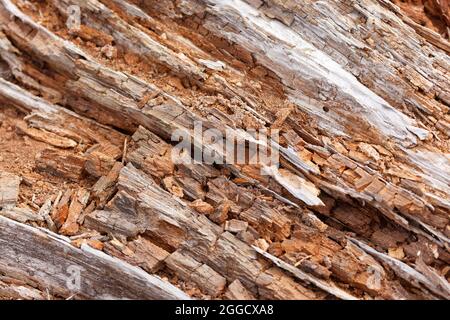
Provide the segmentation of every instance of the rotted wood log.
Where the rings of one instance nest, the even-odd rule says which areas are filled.
[[[5,251],[0,258],[0,297],[44,299],[49,297],[91,299],[111,298],[186,299],[190,295],[201,298],[234,299],[449,299],[450,135],[449,46],[446,36],[419,24],[402,6],[386,0],[337,1],[223,0],[156,1],[0,0],[0,115],[11,118],[15,130],[4,129],[14,144],[32,141],[42,145],[29,169],[18,170],[0,158],[0,241]],[[279,154],[279,167],[232,162],[235,155],[213,143],[204,143],[195,129],[200,122],[202,133],[211,128],[237,141],[254,142]],[[198,150],[224,158],[226,163],[180,163],[175,161],[173,134],[180,129],[190,141],[191,151],[184,155],[189,161]],[[66,285],[67,268],[78,262],[83,267],[80,290]],[[428,1],[424,7],[448,25],[448,14],[440,2]],[[280,132],[278,142],[253,137],[246,129]],[[46,194],[50,188],[28,182],[30,175],[57,188],[57,194]],[[5,112],[12,107],[22,114],[14,120]],[[18,264],[13,252],[32,264]],[[186,292],[159,278],[161,274]],[[75,17],[81,25],[70,24]]]
[[[67,298],[74,295],[84,299],[189,299],[183,292],[158,278],[150,275],[117,259],[112,258],[86,245],[78,249],[72,246],[68,239],[44,230],[34,228],[0,216],[0,241],[2,248],[2,254],[0,260],[1,275],[18,279],[26,284],[44,291],[49,290],[52,295],[62,298]],[[16,263],[20,259],[28,262],[26,264]]]

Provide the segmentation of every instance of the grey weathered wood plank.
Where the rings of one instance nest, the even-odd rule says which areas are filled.
[[[76,298],[85,299],[190,299],[181,290],[153,275],[147,273],[141,269],[130,265],[116,258],[111,257],[102,252],[85,245],[79,249],[71,245],[68,239],[57,235],[49,231],[32,227],[0,216],[0,273],[23,281],[32,286],[42,290],[48,289],[54,295],[67,298],[74,294]]]

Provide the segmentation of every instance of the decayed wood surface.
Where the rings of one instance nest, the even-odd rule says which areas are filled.
[[[117,259],[112,258],[88,246],[83,246],[79,249],[72,246],[69,240],[52,233],[15,222],[0,216],[0,240],[2,251],[2,256],[0,260],[1,272],[6,277],[13,277],[24,282],[24,284],[37,288],[44,292],[49,291],[52,295],[66,297],[76,295],[80,298],[113,299],[185,299],[189,298],[183,292],[158,278],[150,275]],[[74,276],[74,271],[79,271],[79,281]]]
[[[0,297],[44,299],[50,294],[65,299],[74,294],[64,286],[66,274],[55,266],[67,267],[76,260],[83,264],[86,285],[74,298],[177,298],[258,299],[449,299],[450,128],[449,43],[443,36],[414,22],[399,7],[386,0],[340,1],[217,0],[149,1],[63,0],[25,1],[0,0],[0,97],[3,108],[14,107],[25,115],[14,123],[14,139],[42,144],[32,164],[37,179],[50,181],[58,191],[47,195],[38,203],[26,192],[43,192],[23,173],[4,169],[0,158],[0,238],[6,255],[0,255]],[[261,168],[250,165],[174,164],[171,137],[175,129],[184,129],[198,148],[200,144],[193,124],[202,121],[204,129],[213,128],[249,140],[241,129],[281,129],[280,146],[281,168],[264,168],[268,175],[261,175]],[[72,5],[80,8],[81,28],[72,31],[66,24]],[[14,262],[14,253],[34,263],[28,266]],[[20,242],[10,235],[19,232],[30,241]],[[46,228],[71,238],[61,238],[36,227]],[[229,156],[211,145],[206,149]],[[69,255],[57,256],[62,249]],[[45,257],[57,255],[48,263]]]

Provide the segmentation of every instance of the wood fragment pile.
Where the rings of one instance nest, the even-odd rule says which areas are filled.
[[[444,35],[423,26],[389,0],[331,1],[263,0],[161,0],[157,1],[117,0],[0,0],[0,299],[190,299],[450,299],[450,73],[450,45]],[[181,128],[198,148],[200,144],[193,125],[199,124],[241,138],[245,129],[280,130],[280,168],[269,168],[263,176],[260,166],[245,164],[191,164],[174,162],[172,134]],[[81,26],[70,27],[74,7],[80,10]],[[213,149],[226,158],[225,151]]]

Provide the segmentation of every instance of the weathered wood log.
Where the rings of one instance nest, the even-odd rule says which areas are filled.
[[[2,280],[0,280],[0,298],[9,299],[35,300],[40,300],[51,299],[51,296],[42,291],[38,290],[23,283],[17,283],[14,279],[6,278],[2,277]]]
[[[379,96],[365,87],[348,71],[350,63],[345,63],[351,58],[356,58],[355,53],[348,52],[343,53],[338,51],[345,49],[329,45],[338,38],[337,33],[321,26],[304,28],[304,18],[291,12],[292,8],[298,8],[293,2],[289,4],[276,3],[273,7],[278,8],[280,12],[296,16],[291,25],[276,21],[279,17],[275,14],[264,15],[241,0],[228,3],[220,1],[182,2],[180,10],[188,16],[206,9],[210,14],[202,24],[211,32],[242,46],[251,52],[255,52],[255,59],[261,64],[277,73],[288,91],[296,88],[301,89],[292,93],[291,99],[298,102],[298,106],[305,109],[311,116],[320,118],[319,123],[323,129],[331,134],[336,134],[336,124],[341,123],[340,127],[350,128],[352,139],[357,134],[355,126],[345,126],[344,122],[351,122],[345,119],[346,115],[352,118],[352,114],[337,109],[340,97],[347,100],[354,99],[355,106],[359,105],[359,110],[364,110],[363,114],[368,116],[369,127],[377,128],[375,136],[391,136],[400,146],[399,153],[407,152],[403,160],[413,167],[417,166],[430,167],[426,163],[414,158],[423,151],[418,150],[413,152],[403,149],[402,144],[409,140],[414,143],[418,142],[415,135],[419,135],[421,139],[427,138],[424,131],[414,129],[413,122],[381,97],[386,96],[390,99],[394,96],[388,92],[380,92]],[[409,228],[409,223],[402,217],[393,212],[391,205],[384,205],[395,195],[391,193],[386,198],[370,195],[369,197],[359,196],[360,190],[354,190],[352,185],[343,182],[338,175],[333,175],[333,181],[339,180],[341,188],[335,188],[324,182],[323,189],[330,193],[341,193],[369,202],[375,199],[374,206],[384,214],[404,227]],[[340,79],[339,83],[335,84],[330,83],[326,85],[330,87],[329,91],[337,93],[332,97],[336,108],[335,112],[319,111],[330,107],[319,107],[324,103],[317,99],[317,93],[325,91],[320,88],[314,89],[317,85],[307,84],[304,79],[311,81],[316,78],[326,78],[325,82],[332,81],[331,76],[314,75],[314,72],[324,69]],[[444,80],[445,76],[439,69],[434,73],[427,72],[430,83],[430,89],[424,89],[426,93],[432,90],[446,93],[447,89],[441,85],[449,80]],[[422,210],[427,215],[428,209],[422,205],[429,202],[446,208],[446,199],[436,202],[437,198],[433,197],[427,197],[418,208],[406,208],[404,203],[402,209],[410,212]],[[369,21],[373,21],[379,29],[375,28],[374,37],[378,30],[382,33],[386,27],[360,5],[355,5],[355,9]],[[322,14],[331,15],[337,2],[316,10],[312,9],[314,15]],[[431,101],[435,109],[428,112],[438,118],[438,113],[447,111],[448,106]],[[367,47],[362,41],[364,38],[362,29],[360,37],[351,41],[351,45],[358,51]],[[402,84],[406,81],[416,82],[413,77],[425,78],[419,74],[415,73],[403,79],[396,71],[397,78]],[[408,101],[413,101],[415,106],[425,104],[424,98],[413,92],[413,98],[408,97]],[[254,38],[251,30],[256,27],[261,28],[264,34],[263,39]],[[304,63],[299,63],[300,69],[294,70],[291,66],[297,58],[307,62],[309,69],[304,69]],[[366,97],[371,96],[374,100],[368,109],[364,106],[368,100],[364,101],[358,99],[359,93]],[[394,31],[405,33],[410,38],[417,37],[405,28],[398,27]],[[313,37],[306,31],[312,28],[324,37]],[[433,232],[434,236],[448,243],[448,238],[443,236],[438,232]],[[219,26],[227,23],[234,26],[230,31]],[[373,3],[373,7],[387,15],[391,14]],[[362,60],[368,64],[375,64],[373,58],[369,57]],[[437,52],[436,56],[445,63],[447,57]],[[406,83],[404,92],[411,92],[411,83]],[[424,57],[421,63],[430,65],[429,57]],[[376,86],[377,90],[390,88],[389,84],[384,86]],[[331,22],[345,15],[329,17]],[[442,227],[449,222],[443,216]],[[389,117],[378,124],[376,119],[381,119],[385,117]],[[442,183],[447,183],[448,177],[442,177]],[[330,121],[334,122],[331,128],[325,124]],[[301,8],[308,11],[313,6],[306,6]],[[372,136],[364,138],[376,143]],[[442,185],[442,191],[448,194],[447,188]],[[289,54],[294,46],[298,52]],[[304,167],[296,165],[297,169],[305,171]],[[342,79],[348,81],[344,89]],[[285,50],[278,49],[281,42]],[[359,63],[356,68],[362,68],[363,64]],[[269,35],[275,37],[280,43],[272,39]],[[328,54],[338,62],[330,60]],[[303,78],[297,82],[291,79]],[[326,102],[331,97],[323,97]],[[439,153],[429,155],[439,157]],[[375,90],[374,86],[369,85],[369,88]],[[378,104],[379,108],[371,109]],[[315,48],[323,48],[324,52]],[[367,52],[360,55],[366,57]],[[363,72],[357,71],[356,76]],[[272,7],[268,4],[262,7]],[[345,5],[336,10],[342,10]],[[290,34],[289,40],[285,34]],[[311,42],[315,47],[310,45],[307,41]],[[371,78],[378,79],[373,74]],[[247,34],[241,30],[248,30]],[[390,62],[384,66],[391,66]],[[427,224],[432,222],[427,219]],[[347,21],[341,24],[351,23]],[[433,227],[437,227],[434,221]],[[302,72],[306,73],[299,77]],[[335,118],[331,121],[330,116]],[[373,117],[369,115],[373,112]],[[404,130],[404,134],[399,133]],[[385,59],[377,56],[376,58]],[[319,41],[326,43],[317,43]],[[370,70],[379,70],[375,68]]]
[[[16,181],[0,185],[0,202],[6,202],[0,215],[70,234],[79,254],[88,254],[87,243],[150,273],[167,271],[209,297],[291,299],[320,299],[334,297],[343,299],[380,298],[389,299],[448,298],[449,230],[450,191],[449,138],[449,43],[442,37],[415,22],[388,0],[337,1],[207,0],[149,2],[54,0],[45,2],[0,0],[0,72],[0,100],[26,113],[25,121],[15,121],[16,132],[53,147],[43,150],[35,161],[36,174],[50,173],[73,184],[83,181],[83,189],[61,187],[59,195],[42,200],[33,213],[17,200],[19,190]],[[203,142],[194,126],[201,122],[204,130],[215,129],[238,141],[258,144],[280,153],[280,168],[231,162],[234,156],[216,144]],[[172,134],[181,129],[191,141],[191,151],[220,155],[230,164],[181,164],[174,161]],[[0,278],[0,295],[42,298],[42,287],[27,282],[20,287]],[[281,130],[280,142],[257,139],[242,129]],[[66,24],[71,4],[80,8],[80,28]],[[60,14],[53,19],[41,19],[56,7]],[[145,279],[154,277],[140,270]],[[95,185],[91,177],[100,178]]]
[[[108,206],[109,213],[94,212],[88,217],[86,217],[89,227],[121,235],[132,236],[140,232],[171,249],[182,248],[190,258],[204,264],[229,279],[238,279],[252,290],[256,290],[254,282],[263,271],[263,266],[255,258],[255,254],[248,246],[227,232],[221,235],[222,230],[203,216],[195,213],[185,205],[179,202],[159,187],[143,173],[129,165],[123,169],[119,178],[119,192]],[[305,289],[298,285],[298,295],[283,298],[306,298]],[[267,290],[274,294],[280,284],[274,283]],[[214,252],[207,250],[215,242],[216,244]],[[207,284],[199,279],[196,284],[203,283],[206,291]],[[190,277],[190,273],[186,272],[178,274]],[[128,225],[129,229],[122,229]],[[178,268],[174,270],[182,270]]]
[[[47,231],[31,227],[0,216],[0,241],[2,249],[2,254],[0,258],[0,273],[6,276],[13,277],[41,290],[48,289],[52,295],[67,298],[75,293],[75,298],[84,299],[189,299],[186,295],[178,289],[156,277],[148,274],[119,260],[108,256],[101,252],[84,245],[79,249],[72,246],[69,240]],[[17,263],[17,261],[27,261],[27,263]]]

